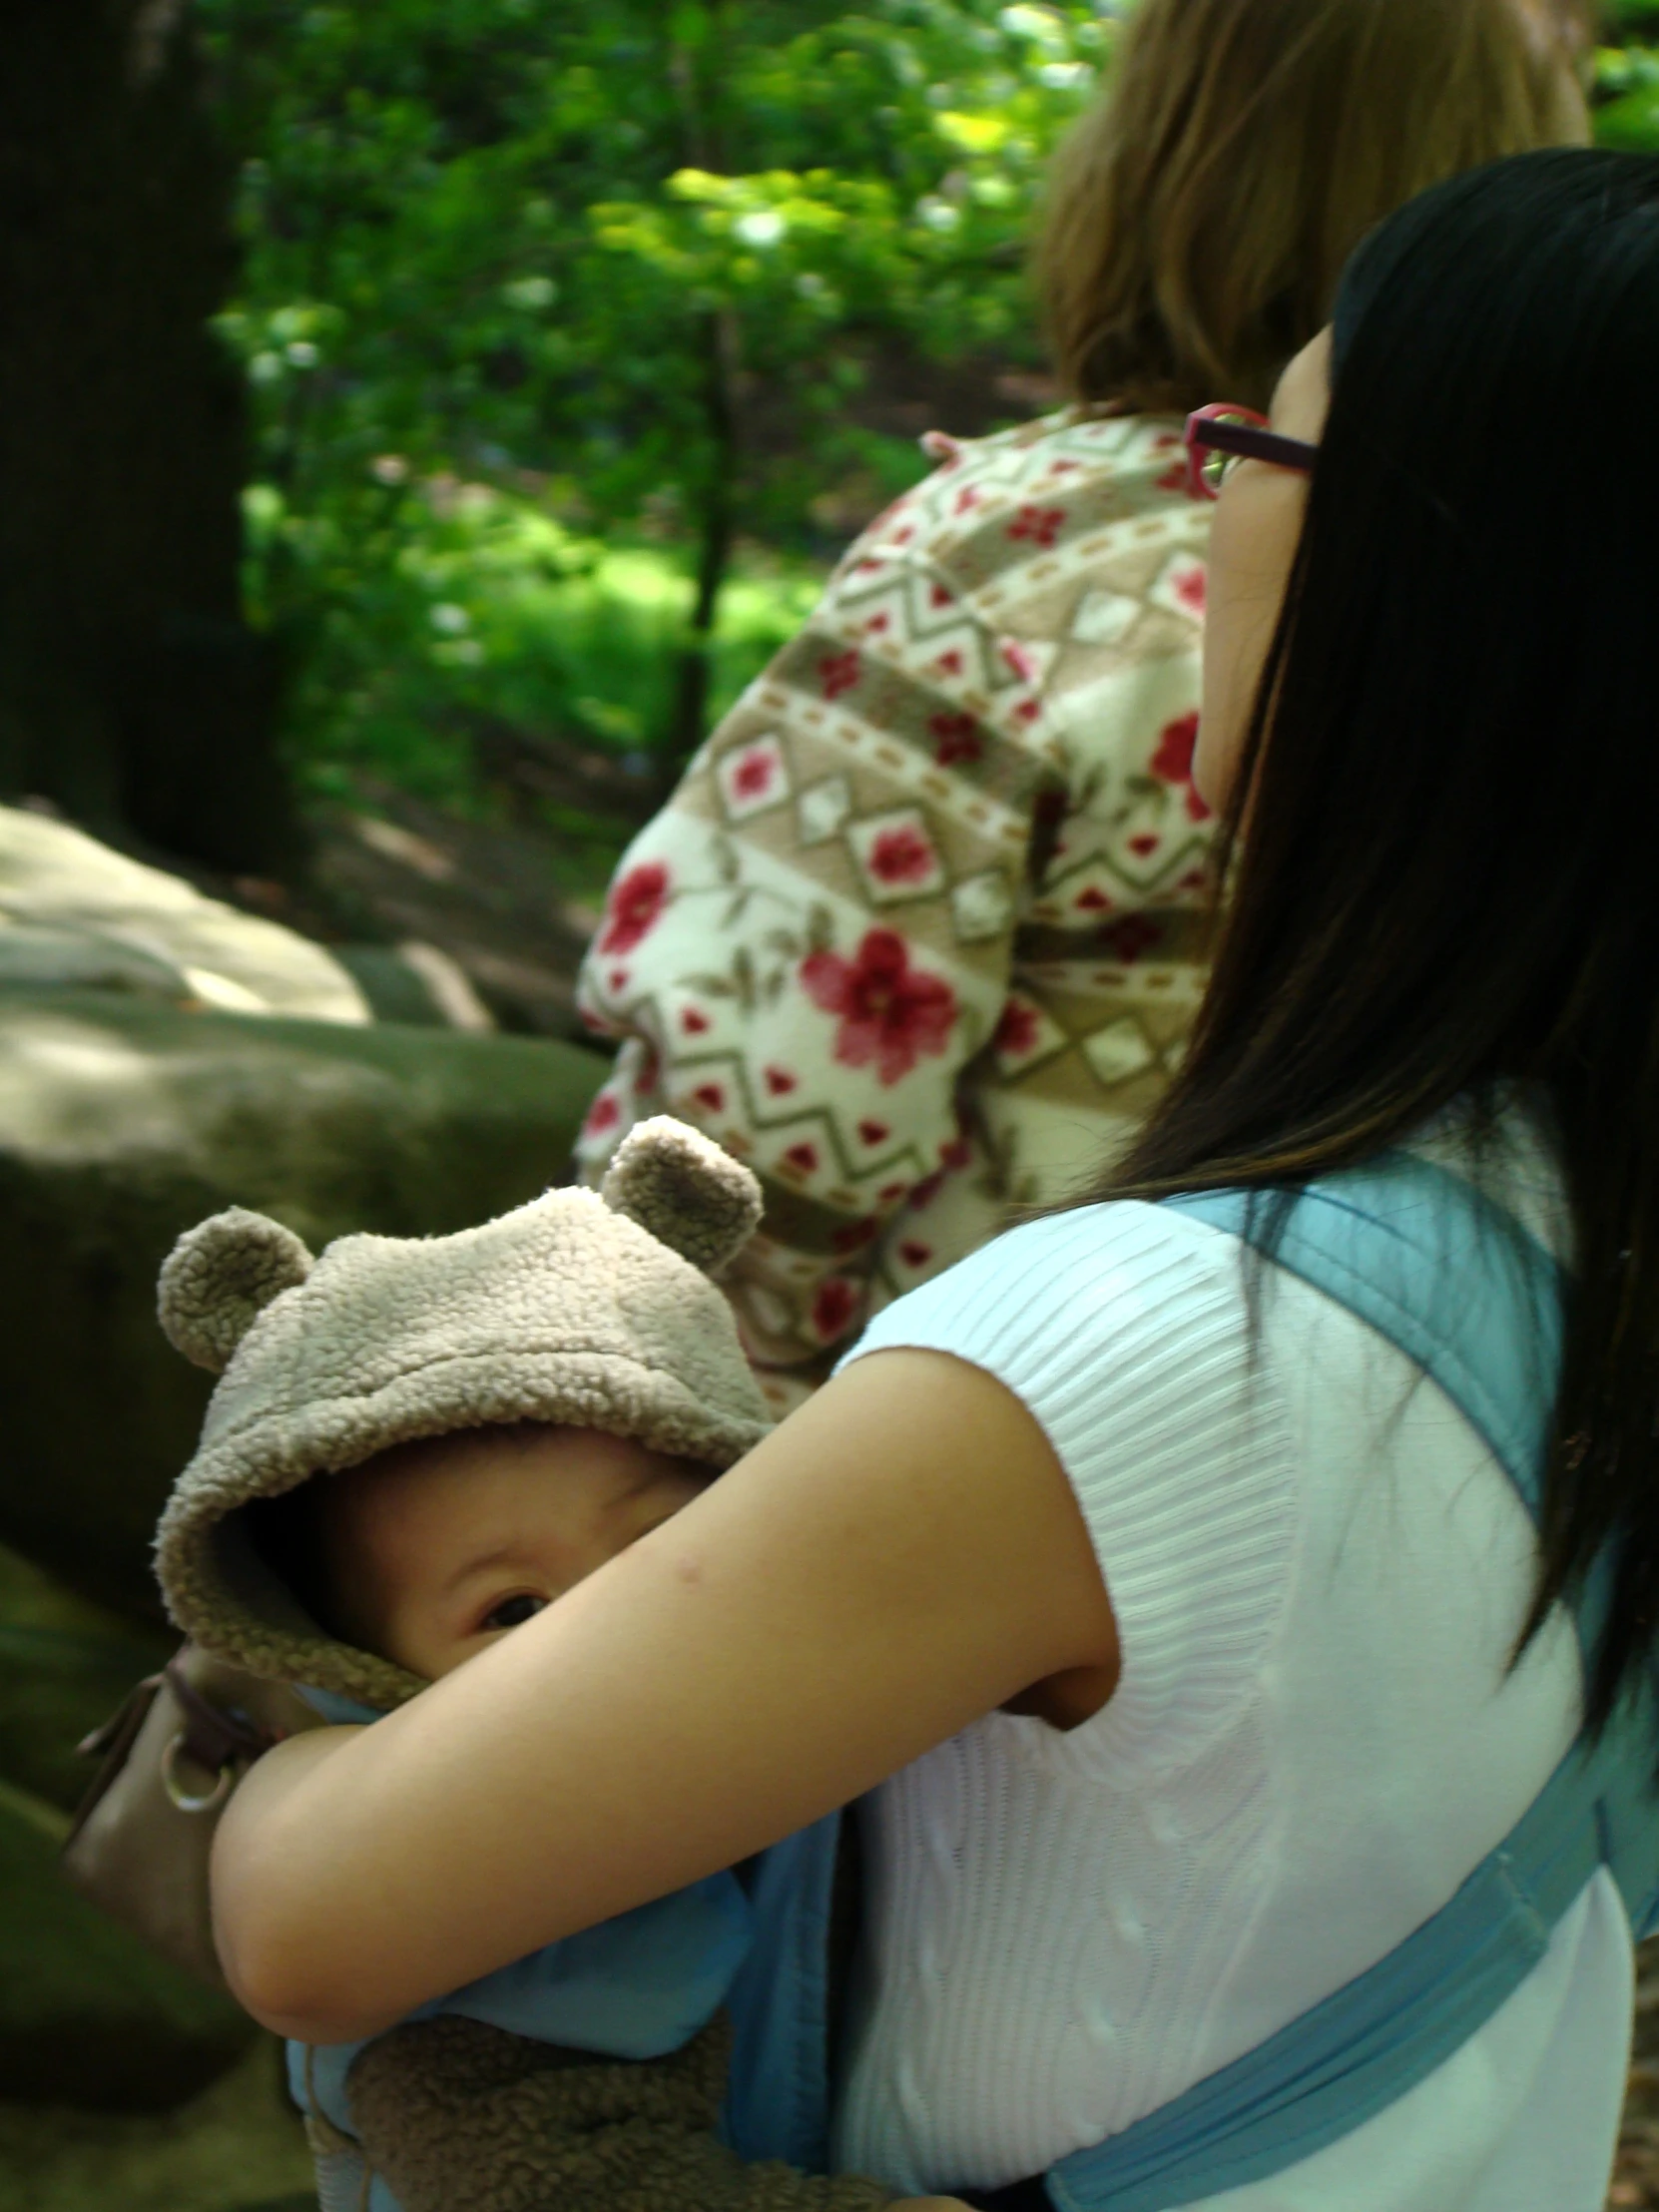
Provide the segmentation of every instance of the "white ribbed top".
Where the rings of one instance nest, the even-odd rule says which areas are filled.
[[[864,1808],[870,1877],[864,1951],[837,2147],[840,2162],[913,2192],[1004,2184],[1119,2129],[1231,2060],[1382,1955],[1447,1898],[1540,1788],[1579,1726],[1578,1659],[1570,1624],[1557,1619],[1507,1681],[1503,1659],[1526,1602],[1534,1538],[1506,1477],[1438,1389],[1349,1313],[1274,1270],[1253,1353],[1237,1242],[1162,1208],[1120,1202],[1020,1228],[882,1313],[851,1357],[907,1346],[949,1352],[996,1376],[1039,1419],[1075,1487],[1102,1565],[1124,1651],[1121,1687],[1100,1716],[1066,1736],[1037,1721],[994,1714],[892,1778]],[[1612,1884],[1599,1875],[1558,1929],[1549,1954],[1489,2025],[1397,2105],[1286,2176],[1207,2200],[1216,2212],[1595,2212],[1603,2203],[1629,2045],[1629,1933]]]

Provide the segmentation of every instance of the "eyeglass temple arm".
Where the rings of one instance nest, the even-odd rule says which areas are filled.
[[[1207,418],[1194,423],[1193,439],[1199,445],[1302,470],[1311,471],[1317,462],[1319,447],[1249,424],[1215,418]]]

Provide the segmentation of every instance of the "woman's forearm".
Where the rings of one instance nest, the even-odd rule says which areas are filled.
[[[1041,1676],[1116,1658],[1111,1613],[1075,1499],[1040,1429],[1012,1395],[979,1372],[929,1353],[888,1353],[857,1364],[690,1507],[526,1625],[371,1729],[314,1736],[279,1748],[250,1774],[223,1820],[214,1863],[216,1930],[231,1984],[259,2018],[306,2041],[338,2041],[376,2032],[420,2003],[560,1937],[736,1862],[846,1802]]]

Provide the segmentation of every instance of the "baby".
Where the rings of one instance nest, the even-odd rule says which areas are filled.
[[[173,1618],[204,1648],[259,1675],[294,1682],[329,1721],[373,1721],[514,1628],[678,1510],[763,1435],[769,1421],[725,1301],[710,1279],[759,1222],[759,1189],[751,1173],[685,1126],[663,1118],[640,1126],[619,1152],[601,1194],[560,1190],[480,1228],[430,1240],[346,1237],[315,1260],[287,1229],[235,1209],[183,1237],[161,1275],[162,1323],[179,1350],[220,1373],[198,1453],[177,1483],[158,1533],[158,1570]],[[501,1968],[364,2045],[290,2048],[290,2076],[315,2150],[324,2212],[864,2212],[894,2200],[871,2182],[793,2171],[825,2162],[823,2138],[792,2134],[744,2076],[768,2017],[756,1924],[769,1909],[765,1861],[758,1881],[724,1873]],[[730,2013],[741,2059],[729,2092]],[[805,1847],[834,1851],[832,1823]]]

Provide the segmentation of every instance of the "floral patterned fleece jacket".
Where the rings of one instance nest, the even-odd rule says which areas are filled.
[[[871,1311],[980,1245],[1013,1205],[1062,1198],[1099,1170],[1150,1109],[1186,1039],[1202,986],[1200,950],[1212,826],[1191,783],[1209,508],[1186,493],[1178,426],[1168,418],[1060,416],[961,446],[935,433],[926,443],[940,465],[853,544],[809,623],[730,712],[621,862],[580,981],[584,1018],[623,1044],[580,1140],[578,1171],[593,1183],[634,1121],[666,1110],[700,1125],[762,1176],[767,1219],[726,1280],[751,1357],[780,1411],[807,1393]]]

